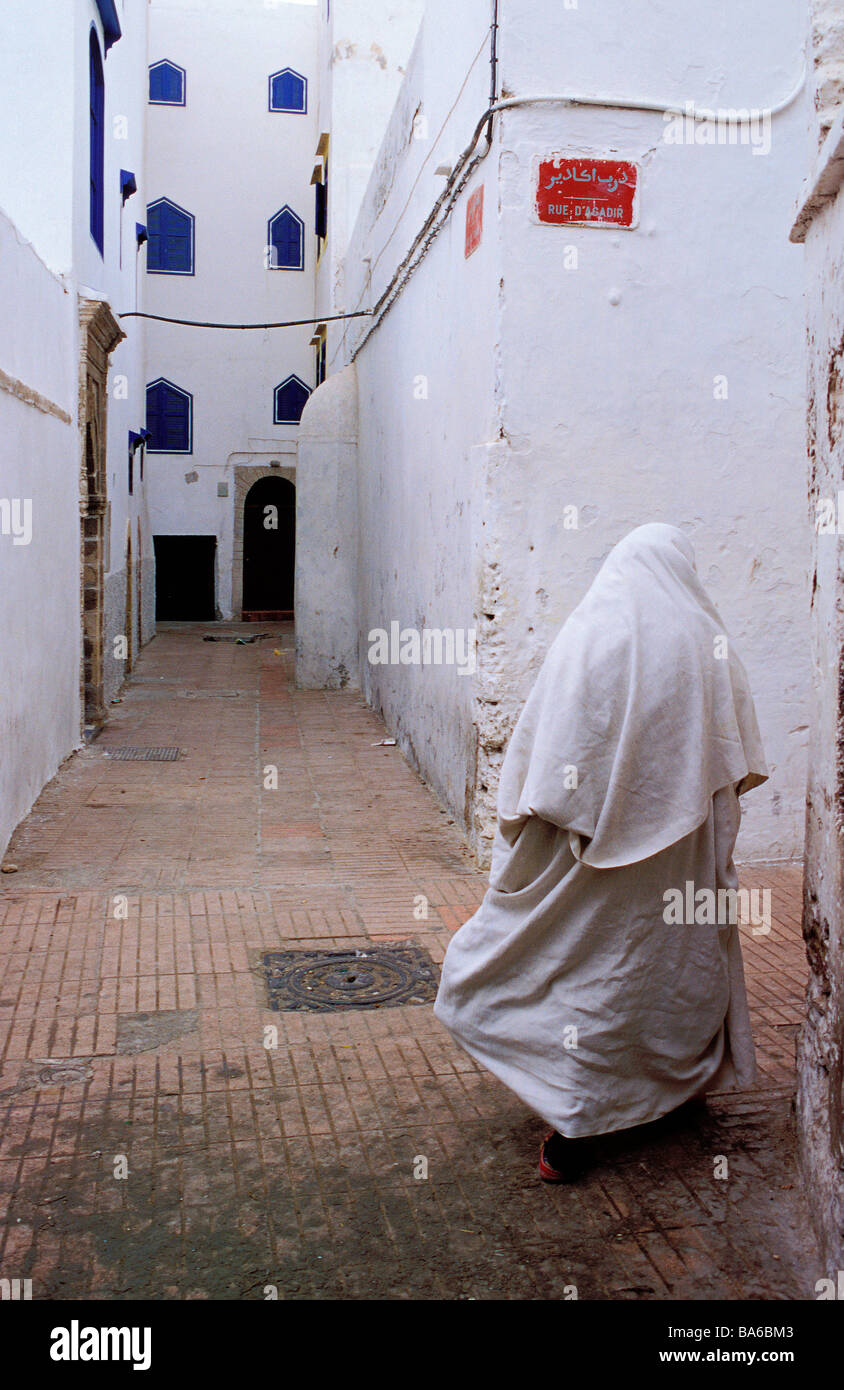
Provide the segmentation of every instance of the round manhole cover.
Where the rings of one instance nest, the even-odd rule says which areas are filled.
[[[374,1008],[400,1004],[429,1002],[436,996],[437,974],[431,958],[417,946],[390,950],[384,948],[371,951],[282,952],[270,953],[264,958],[272,1006],[277,1009],[321,1011],[335,1009]]]
[[[40,1066],[38,1073],[38,1083],[45,1086],[62,1085],[83,1082],[91,1078],[91,1068],[88,1063],[68,1061],[46,1062]]]
[[[312,1002],[347,1005],[350,1001],[356,1005],[383,1003],[407,990],[413,983],[411,970],[400,961],[351,956],[347,959],[309,963],[290,970],[287,975],[287,986],[296,997],[306,1002],[310,994]]]

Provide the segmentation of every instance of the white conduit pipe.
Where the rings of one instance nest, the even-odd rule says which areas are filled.
[[[698,107],[691,102],[684,106],[666,103],[642,101],[601,96],[569,96],[557,94],[535,94],[501,99],[490,105],[477,123],[471,141],[458,160],[443,191],[382,295],[371,310],[374,320],[352,351],[352,361],[376,330],[443,226],[458,196],[477,166],[488,154],[491,144],[488,133],[486,148],[469,163],[483,129],[498,112],[530,104],[557,104],[570,107],[597,107],[607,109],[641,111],[688,118],[701,121],[711,120],[717,113],[717,108]],[[761,108],[728,108],[729,112],[756,114],[769,118],[779,114],[791,106],[803,89],[806,79],[806,69],[804,65],[799,81],[789,94],[774,106]]]

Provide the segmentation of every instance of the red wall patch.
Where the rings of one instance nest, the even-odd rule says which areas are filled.
[[[481,245],[483,225],[483,204],[484,186],[480,185],[469,197],[466,208],[465,251],[465,257],[467,258]]]

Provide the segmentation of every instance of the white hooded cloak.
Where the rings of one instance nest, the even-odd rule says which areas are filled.
[[[588,592],[555,638],[513,733],[502,767],[489,889],[478,912],[451,938],[434,1012],[461,1045],[553,1127],[569,1138],[600,1134],[654,1120],[698,1093],[755,1083],[755,1064],[735,912],[725,914],[717,891],[739,886],[731,857],[740,821],[739,794],[767,780],[767,773],[747,676],[695,571],[693,548],[682,532],[665,524],[638,527],[612,550]],[[716,913],[678,924],[667,905],[679,889],[684,905],[709,889]]]

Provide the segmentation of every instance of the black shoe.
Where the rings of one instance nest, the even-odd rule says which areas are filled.
[[[545,1138],[540,1148],[539,1165],[539,1175],[542,1180],[549,1183],[562,1183],[571,1182],[582,1176],[588,1167],[589,1149],[589,1139],[567,1139],[556,1131],[551,1131]]]

